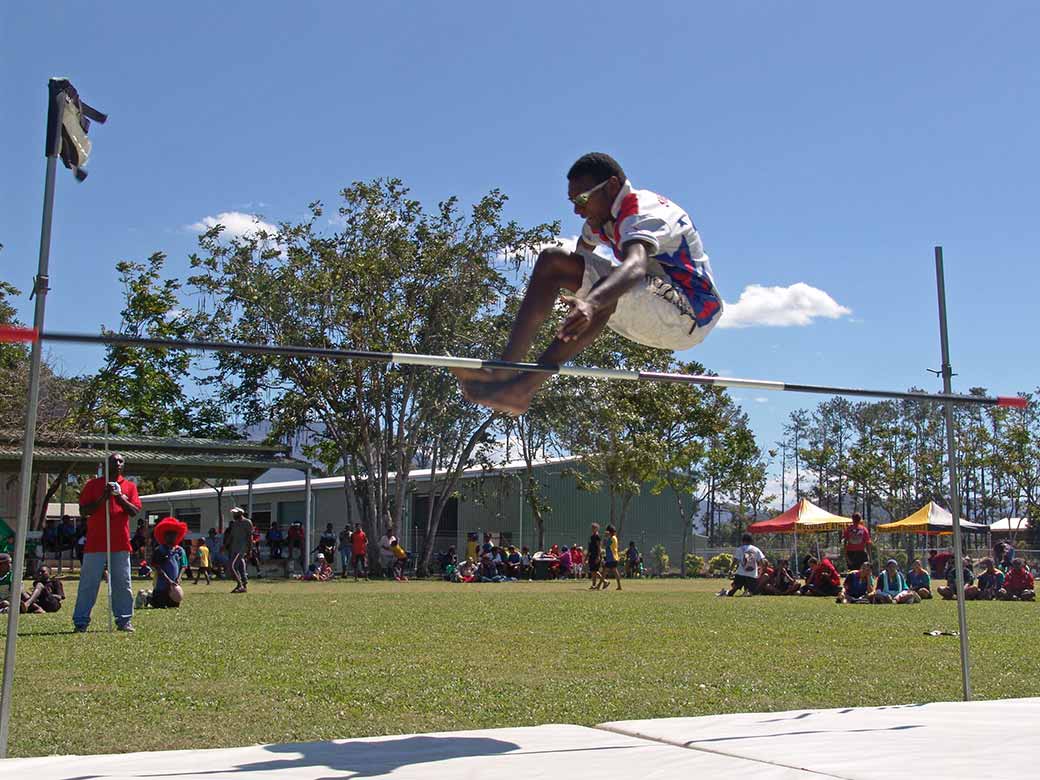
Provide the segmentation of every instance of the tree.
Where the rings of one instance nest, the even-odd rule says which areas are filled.
[[[662,417],[668,413],[662,407],[667,401],[661,385],[639,382],[608,382],[597,385],[594,393],[588,391],[587,381],[561,376],[559,380],[572,424],[559,434],[567,448],[582,459],[582,467],[571,472],[580,489],[594,491],[606,488],[610,503],[609,521],[622,535],[625,516],[630,500],[641,491],[642,485],[655,479],[665,456],[660,435]],[[633,370],[666,370],[671,359],[671,353],[636,344],[608,330],[578,356],[582,364]]]
[[[502,306],[512,287],[500,271],[516,258],[529,256],[556,232],[556,224],[522,227],[501,217],[506,198],[496,190],[481,199],[464,219],[454,198],[446,200],[432,213],[426,212],[398,179],[356,183],[343,191],[336,232],[326,235],[317,230],[323,207],[313,202],[306,222],[281,224],[274,236],[261,229],[247,237],[224,240],[219,224],[200,238],[200,253],[192,256],[193,284],[203,295],[209,317],[204,331],[212,337],[250,342],[454,355],[485,354]],[[435,497],[425,528],[421,562],[430,560],[429,545],[454,485],[494,418],[463,399],[451,375],[434,369],[374,363],[316,360],[304,357],[231,353],[218,355],[220,398],[241,412],[246,421],[272,420],[272,436],[289,436],[302,429],[329,443],[346,475],[348,501],[356,500],[369,537],[377,538],[390,528],[401,528],[409,487],[408,474],[419,456],[439,465],[430,488]]]

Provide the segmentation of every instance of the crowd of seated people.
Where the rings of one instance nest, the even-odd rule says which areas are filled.
[[[532,552],[528,546],[502,545],[494,543],[493,534],[485,534],[483,543],[478,542],[477,534],[469,534],[465,558],[460,559],[453,546],[437,556],[437,562],[444,579],[456,582],[497,582],[536,579],[581,579],[587,576],[586,554],[583,546],[552,544],[547,551]],[[637,577],[642,575],[642,557],[633,540],[629,544],[624,557],[626,577]]]
[[[963,579],[965,600],[1006,600],[1035,601],[1035,581],[1027,561],[1014,555],[1014,550],[1004,542],[997,543],[992,556],[978,562],[978,574],[971,558],[964,556],[962,572],[958,573],[954,554],[931,550],[926,562],[914,559],[905,574],[895,558],[889,558],[879,573],[868,559],[849,569],[843,576],[827,556],[805,556],[799,573],[791,571],[788,559],[782,558],[774,566],[753,543],[750,535],[745,533],[734,557],[736,571],[731,587],[720,591],[719,596],[732,596],[743,589],[746,595],[797,595],[830,597],[842,604],[914,604],[933,597],[933,590],[944,599],[956,599],[958,579]],[[934,588],[932,579],[945,579],[945,584]],[[937,575],[934,570],[941,565],[942,569]]]

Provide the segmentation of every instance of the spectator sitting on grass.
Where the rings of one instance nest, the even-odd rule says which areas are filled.
[[[881,604],[887,604],[920,603],[921,599],[917,593],[908,587],[905,577],[899,569],[898,562],[891,558],[887,560],[885,568],[878,577],[876,583],[874,603]]]
[[[448,550],[438,554],[438,564],[441,570],[445,572],[450,568],[448,567],[457,568],[458,564],[457,554],[454,546],[449,546]]]
[[[564,545],[561,549],[559,559],[559,563],[557,577],[570,579],[572,575],[572,555],[568,546]]]
[[[1001,598],[1008,600],[1035,601],[1035,586],[1033,574],[1028,570],[1023,559],[1014,558],[1004,582],[1004,594]]]
[[[755,593],[761,594],[763,586],[767,584],[769,580],[775,572],[775,570],[768,558],[763,558],[759,567],[759,575],[756,581]]]
[[[38,569],[31,593],[23,593],[22,612],[39,614],[57,612],[66,597],[61,580],[51,576],[50,567],[42,566]]]
[[[329,561],[323,553],[318,553],[316,558],[317,574],[317,579],[324,582],[333,579],[334,573]]]
[[[456,577],[452,581],[461,582],[473,582],[476,578],[478,572],[478,568],[472,558],[468,558],[457,568]]]
[[[946,581],[946,586],[938,586],[937,591],[944,600],[956,599],[957,578],[956,563],[954,556],[949,558],[944,574]],[[974,583],[974,575],[972,569],[971,559],[966,556],[963,560],[963,573],[965,590]]]
[[[760,588],[759,592],[765,595],[793,595],[798,592],[800,585],[799,581],[791,574],[789,567],[789,559],[783,558],[778,561],[777,566],[772,569],[772,573],[767,580]]]
[[[490,553],[482,552],[477,574],[478,581],[483,582],[495,582],[497,577],[499,577],[497,570],[492,560]]]
[[[873,602],[875,593],[871,562],[865,561],[860,565],[859,569],[848,573],[845,577],[842,594],[837,597],[837,603],[856,604],[868,604]]]
[[[13,585],[12,564],[12,560],[10,554],[6,552],[0,552],[0,613],[6,613],[10,606]]]
[[[765,556],[759,548],[753,544],[753,536],[749,533],[744,533],[741,538],[742,544],[735,550],[734,557],[736,564],[736,573],[728,591],[724,589],[717,595],[733,597],[742,587],[748,596],[754,595],[757,588],[759,572],[759,564],[765,560]]]
[[[921,599],[932,599],[931,586],[931,579],[929,574],[924,568],[920,559],[915,559],[907,576],[908,585],[918,594]]]
[[[1005,574],[995,566],[993,559],[986,558],[979,562],[983,569],[975,583],[965,587],[965,600],[993,600],[999,598],[1004,591]]]
[[[180,584],[183,568],[181,562],[181,551],[180,544],[188,530],[186,524],[171,517],[166,517],[156,524],[154,531],[155,540],[159,543],[152,552],[151,562],[156,572],[156,579],[152,592],[142,591],[138,594],[139,603],[146,602],[147,606],[162,609],[179,607],[183,596]]]
[[[833,564],[825,555],[819,562],[811,555],[808,562],[811,567],[810,574],[805,584],[800,590],[800,595],[809,596],[836,597],[841,591],[841,578]]]
[[[817,562],[815,557],[810,554],[806,554],[802,559],[799,569],[799,577],[803,580],[807,580],[811,577],[814,566]]]
[[[519,578],[522,573],[522,556],[515,546],[511,545],[508,549],[508,554],[506,558],[506,575],[515,578]]]
[[[533,571],[533,567],[532,558],[529,547],[523,546],[521,549],[521,561],[520,565],[521,569],[521,577],[531,578]]]
[[[147,561],[143,559],[139,561],[137,574],[139,578],[146,579],[151,579],[153,572],[151,565]]]
[[[516,579],[502,574],[498,574],[489,554],[482,554],[481,562],[477,577],[477,581],[482,582],[509,582],[516,581]]]

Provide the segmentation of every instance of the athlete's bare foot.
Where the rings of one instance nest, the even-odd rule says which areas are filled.
[[[448,369],[456,376],[462,384],[476,382],[484,383],[493,382],[502,382],[507,381],[516,377],[518,372],[504,369],[484,368],[478,368],[452,367]]]
[[[514,380],[503,382],[468,382],[463,385],[465,395],[467,399],[492,409],[516,416],[524,414],[528,409],[534,392],[526,388],[520,382]]]

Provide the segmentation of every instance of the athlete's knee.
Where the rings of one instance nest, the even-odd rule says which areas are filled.
[[[538,277],[557,280],[571,280],[576,276],[580,279],[584,269],[583,263],[580,257],[560,248],[549,248],[542,251],[537,258],[533,274]]]

